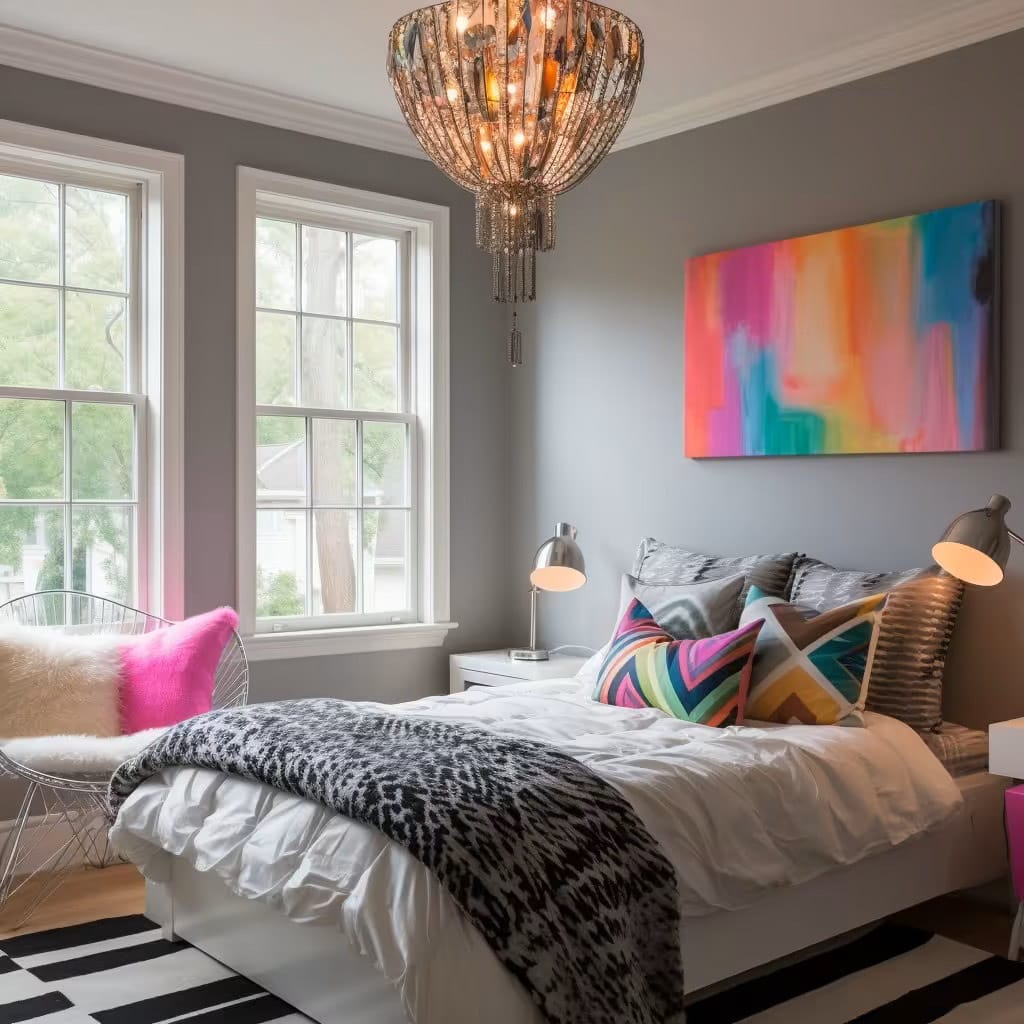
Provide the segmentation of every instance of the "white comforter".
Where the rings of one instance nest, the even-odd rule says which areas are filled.
[[[865,728],[777,726],[718,729],[686,725],[653,710],[621,709],[594,703],[575,681],[522,684],[424,700],[387,708],[546,741],[579,758],[622,792],[676,868],[684,917],[747,906],[770,887],[794,885],[891,847],[946,820],[961,804],[960,790],[913,730],[890,718],[868,713]],[[143,784],[124,804],[113,830],[114,841],[154,881],[166,879],[170,854],[180,855],[201,871],[213,871],[236,893],[266,902],[300,922],[333,922],[358,951],[374,960],[399,990],[416,1024],[488,1019],[491,1024],[521,1024],[538,1019],[527,996],[499,964],[432,875],[403,849],[376,832],[312,803],[256,783],[198,769],[174,769]],[[480,1007],[467,1006],[468,988],[479,992]]]

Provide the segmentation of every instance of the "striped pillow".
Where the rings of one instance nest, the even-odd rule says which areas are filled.
[[[788,597],[790,579],[797,554],[719,556],[706,554],[667,544],[649,537],[641,541],[635,556],[632,575],[644,583],[672,584],[693,583],[740,574],[745,576],[745,583],[738,600],[737,617],[742,610],[750,587],[757,586],[763,593]]]
[[[795,564],[791,600],[821,612],[877,592],[889,591],[879,635],[866,708],[894,717],[920,731],[937,731],[942,725],[942,691],[946,659],[963,596],[964,584],[936,567],[884,573],[840,570],[815,559],[801,556]]]
[[[737,630],[717,636],[698,640],[675,640],[657,624],[650,612],[639,600],[633,599],[620,620],[597,678],[593,699],[606,704],[634,708],[654,707],[682,721],[711,726],[723,726],[742,721],[756,640],[763,622],[751,622]]]

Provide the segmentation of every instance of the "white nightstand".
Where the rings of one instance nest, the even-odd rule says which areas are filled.
[[[500,686],[520,682],[573,677],[586,660],[585,656],[567,655],[552,653],[548,661],[533,662],[513,661],[509,656],[507,648],[501,650],[450,655],[450,693],[456,693],[475,686]]]
[[[989,729],[989,773],[1014,779],[1024,779],[1024,718],[990,724]]]

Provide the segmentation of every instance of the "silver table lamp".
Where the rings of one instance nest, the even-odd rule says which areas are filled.
[[[1002,581],[1012,541],[1024,544],[1024,538],[1006,526],[1005,515],[1012,504],[1004,495],[992,495],[987,507],[965,513],[953,521],[932,549],[933,558],[946,571],[965,582],[982,586],[994,586]]]
[[[509,655],[513,660],[526,661],[546,661],[549,657],[548,651],[536,647],[536,622],[538,591],[564,592],[579,589],[586,581],[585,562],[581,551],[576,542],[577,530],[568,523],[557,523],[554,535],[542,544],[535,555],[533,568],[530,575],[531,589],[530,642],[528,648],[511,649]]]

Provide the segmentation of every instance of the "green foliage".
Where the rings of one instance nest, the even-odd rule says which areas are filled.
[[[267,573],[257,568],[257,617],[270,617],[298,615],[304,611],[304,599],[299,590],[296,574],[289,572]]]

